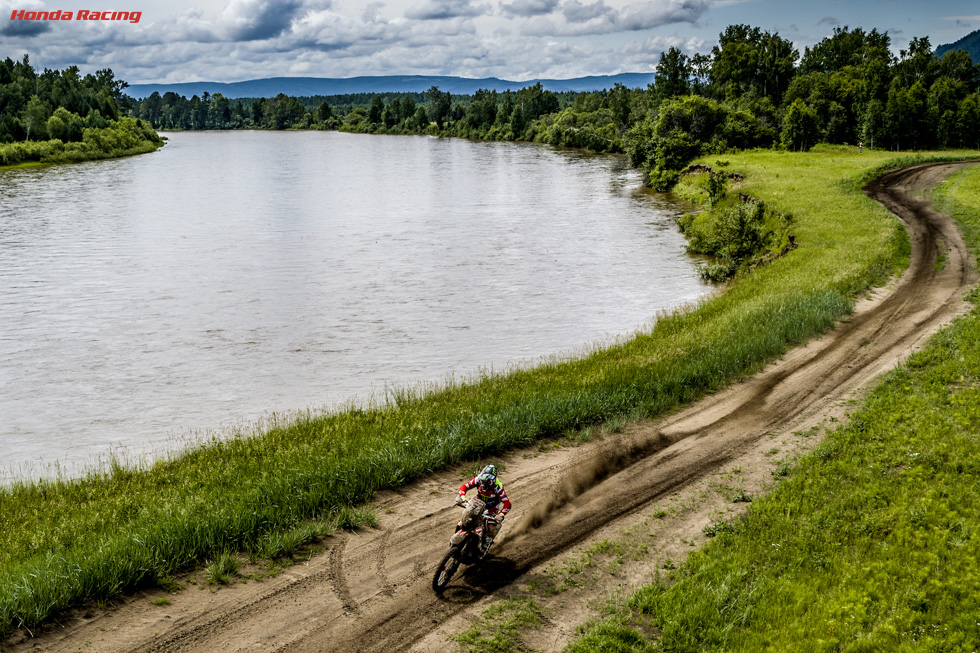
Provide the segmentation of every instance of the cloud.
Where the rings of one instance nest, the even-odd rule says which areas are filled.
[[[676,35],[665,36],[661,35],[651,35],[641,42],[634,40],[628,41],[616,50],[611,50],[604,54],[602,60],[608,69],[612,70],[618,67],[622,72],[643,72],[655,70],[661,54],[672,48],[677,48],[686,54],[692,55],[698,52],[704,52],[706,43],[704,39],[697,37],[683,37]]]
[[[165,31],[169,33],[169,40],[181,42],[186,41],[204,43],[222,40],[216,32],[212,21],[208,21],[204,17],[203,10],[193,9],[177,16],[171,25]]]
[[[970,28],[980,23],[980,16],[950,16],[946,17],[943,17],[943,20],[954,22],[957,27]]]
[[[281,50],[299,50],[310,48],[321,51],[334,51],[357,47],[364,48],[377,48],[377,44],[386,42],[399,38],[400,31],[383,20],[378,13],[365,11],[360,20],[348,18],[332,11],[324,10],[309,13],[293,23],[291,31],[279,38]]]
[[[821,25],[825,24],[835,26],[840,24],[840,22],[837,18],[830,16],[826,16],[820,20],[816,25]]]
[[[12,20],[8,18],[15,11],[46,11],[44,4],[35,0],[29,0],[25,2],[0,2],[0,34],[7,36],[33,37],[51,30],[51,25],[48,21],[26,20]]]
[[[371,2],[366,5],[361,15],[361,20],[365,22],[375,22],[381,19],[381,10],[384,6],[384,2]]]
[[[491,7],[487,4],[474,4],[469,0],[424,0],[421,4],[415,6],[404,12],[407,18],[419,20],[433,20],[463,17],[473,17],[490,13]]]
[[[501,3],[500,8],[504,15],[511,16],[529,17],[553,13],[558,8],[559,0],[516,0],[509,4],[505,4]]]
[[[240,80],[285,75],[306,75],[328,77],[391,74],[441,74],[516,79],[559,78],[651,70],[666,47],[675,46],[690,51],[691,40],[674,35],[632,39],[630,47],[609,39],[561,38],[640,31],[672,23],[697,21],[713,0],[662,0],[629,3],[633,0],[402,0],[385,5],[375,0],[358,3],[334,0],[221,0],[222,8],[209,12],[206,7],[168,16],[146,13],[140,25],[106,24],[76,25],[34,38],[30,50],[46,67],[59,68],[75,64],[85,69],[112,68],[118,77],[131,83]],[[20,0],[0,0],[1,4]]]
[[[694,24],[711,6],[711,0],[662,0],[636,3],[619,10],[609,6],[602,0],[586,5],[577,0],[566,0],[561,7],[560,18],[538,16],[526,22],[522,29],[523,34],[530,36],[587,36],[654,29],[669,24],[686,22]]]
[[[293,20],[304,6],[301,0],[282,0],[275,2],[268,0],[230,0],[219,16],[216,25],[217,32],[232,41],[244,41],[263,40],[275,37],[289,28]]]
[[[632,31],[650,29],[668,24],[685,22],[694,23],[710,8],[711,4],[708,0],[677,0],[665,2],[648,2],[628,6],[622,10],[619,21],[621,28]]]
[[[116,71],[129,68],[130,51],[135,47],[156,48],[166,40],[172,40],[172,36],[161,34],[144,20],[137,24],[126,21],[9,21],[9,11],[56,11],[36,1],[18,2],[13,9],[0,0],[0,15],[14,26],[0,24],[0,33],[10,41],[19,36],[24,49],[20,51],[30,53],[32,60],[40,67],[58,69],[73,65],[81,66],[87,62],[106,56],[112,56],[115,62],[111,67]],[[43,29],[26,30],[20,27],[20,23],[28,25],[41,25]],[[118,71],[117,78],[126,79]],[[76,9],[61,9],[74,13]],[[11,44],[8,50],[18,47]],[[100,64],[99,68],[108,67]]]
[[[562,6],[561,13],[566,20],[571,23],[583,23],[599,19],[613,21],[617,13],[615,9],[606,6],[603,0],[599,0],[592,4],[586,5],[576,0],[567,0]]]
[[[215,19],[207,19],[202,9],[189,10],[162,24],[157,24],[157,31],[167,34],[168,40],[202,43],[267,41],[291,33],[295,25],[312,15],[329,12],[332,0],[230,0]],[[382,3],[370,3],[364,10],[365,15],[375,14]]]
[[[660,53],[665,52],[671,48],[677,48],[688,54],[692,54],[704,50],[705,43],[704,39],[697,37],[689,37],[685,38],[675,35],[670,36],[652,35],[644,40],[642,44],[635,41],[630,41],[619,50],[623,53],[640,54],[645,53],[651,60],[658,62]]]
[[[189,43],[168,43],[153,47],[135,46],[113,50],[110,46],[91,49],[75,48],[63,58],[86,57],[91,68],[112,67],[119,77],[133,83],[161,81],[176,82],[205,80],[228,81],[287,75],[327,77],[398,74],[460,75],[470,77],[497,77],[520,80],[534,78],[562,78],[652,69],[662,48],[635,48],[627,53],[619,48],[598,42],[572,42],[556,39],[505,38],[494,33],[480,34],[470,18],[427,21],[413,21],[400,18],[370,23],[329,11],[309,13],[294,23],[289,31],[265,41]],[[666,43],[682,46],[683,39],[669,37]]]

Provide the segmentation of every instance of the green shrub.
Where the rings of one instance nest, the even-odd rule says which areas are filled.
[[[28,163],[54,163],[111,158],[149,152],[162,145],[162,140],[148,124],[132,118],[123,118],[113,122],[104,121],[107,127],[86,127],[80,133],[82,142],[64,142],[57,138],[46,141],[34,141],[0,144],[0,167]],[[54,120],[55,130],[69,138],[75,129],[80,129],[81,119],[65,111],[68,121],[61,117],[59,109],[48,121]]]

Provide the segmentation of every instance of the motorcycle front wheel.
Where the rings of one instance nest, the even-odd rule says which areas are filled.
[[[459,557],[460,553],[459,547],[454,546],[449,549],[437,568],[432,583],[433,590],[437,593],[441,593],[445,588],[460,565],[460,561]]]

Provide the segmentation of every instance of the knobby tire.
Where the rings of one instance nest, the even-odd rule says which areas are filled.
[[[437,593],[441,593],[448,584],[458,568],[460,564],[460,551],[459,547],[454,546],[449,549],[437,568],[432,583],[433,590]]]

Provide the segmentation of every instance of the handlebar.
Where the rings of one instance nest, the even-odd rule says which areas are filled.
[[[492,515],[486,510],[484,510],[481,516],[484,518],[498,519],[497,518],[503,519],[504,515]],[[453,503],[454,507],[462,508],[466,508],[466,503]]]

